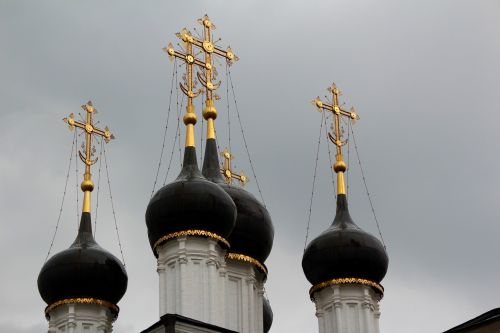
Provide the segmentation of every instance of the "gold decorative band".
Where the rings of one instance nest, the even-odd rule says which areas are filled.
[[[186,236],[199,236],[212,238],[226,245],[229,249],[230,245],[227,240],[215,233],[203,230],[185,230],[171,233],[163,236],[155,242],[153,248],[155,252],[158,246],[167,241],[176,238]]]
[[[45,314],[48,321],[49,317],[49,312],[55,308],[62,305],[67,304],[95,304],[104,306],[109,308],[116,318],[119,312],[119,307],[112,303],[107,301],[94,298],[70,298],[66,299],[60,300],[48,305],[45,309]]]
[[[357,284],[366,285],[374,288],[383,296],[384,292],[384,288],[379,284],[375,282],[366,279],[356,278],[336,278],[319,283],[311,287],[309,293],[311,298],[313,298],[313,294],[318,291],[332,285],[347,284]]]
[[[261,263],[257,260],[249,256],[248,256],[241,254],[229,252],[226,255],[227,258],[232,260],[243,261],[253,264],[267,276],[268,272],[268,271],[264,264]]]

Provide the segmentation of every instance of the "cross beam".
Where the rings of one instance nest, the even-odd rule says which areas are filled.
[[[81,188],[84,193],[83,212],[90,212],[90,194],[94,187],[91,177],[91,166],[97,162],[98,158],[92,159],[92,139],[94,135],[101,136],[107,144],[112,139],[116,139],[107,126],[103,130],[96,127],[93,122],[93,114],[97,113],[97,111],[93,106],[91,100],[85,104],[81,106],[86,112],[86,122],[75,121],[73,112],[68,117],[63,119],[69,126],[70,130],[72,130],[76,127],[84,131],[86,140],[85,141],[85,153],[79,152],[80,158],[85,165],[84,181],[81,184]]]
[[[222,175],[224,176],[226,184],[231,184],[233,179],[237,180],[242,184],[240,185],[245,185],[248,181],[248,180],[247,176],[243,173],[243,171],[238,174],[234,173],[234,172],[231,168],[231,161],[235,157],[230,153],[228,149],[226,148],[221,154],[224,159],[223,165],[221,169]]]

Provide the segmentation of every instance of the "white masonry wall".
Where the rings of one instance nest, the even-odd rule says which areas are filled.
[[[226,293],[225,298],[226,308],[226,319],[225,328],[227,328],[242,333],[263,333],[263,296],[264,292],[263,283],[264,275],[256,271],[251,263],[231,260],[227,260],[226,265]]]
[[[378,296],[371,287],[362,285],[334,285],[315,293],[316,315],[318,319],[319,333],[379,333],[379,322],[380,314],[378,300]]]
[[[77,304],[73,303],[60,305],[49,312],[49,317],[50,315],[48,333],[112,333],[112,324],[114,316],[107,307],[95,304]]]
[[[177,314],[207,323],[223,327],[225,322],[225,297],[225,267],[224,257],[225,253],[214,239],[208,238],[187,236],[170,240],[158,248],[158,262],[157,271],[159,275],[159,299],[160,317],[168,313]]]

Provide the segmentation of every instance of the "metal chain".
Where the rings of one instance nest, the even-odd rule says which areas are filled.
[[[101,144],[100,142],[101,147],[99,155],[99,161],[98,176],[97,189],[96,200],[96,204],[94,218],[94,239],[96,236],[97,224],[98,212],[99,200],[100,186],[101,174],[102,162],[103,142],[102,137],[101,140]]]
[[[181,118],[181,114],[184,101],[184,94],[182,94],[180,109],[179,106],[178,100],[179,90],[179,85],[177,80],[177,76],[176,74],[177,103],[177,110],[178,126],[180,126]],[[178,133],[177,131],[178,138],[177,145],[178,143],[179,159],[180,166],[182,169],[183,163],[181,145],[181,138],[180,127]]]
[[[106,146],[103,146],[104,158],[105,162],[106,176],[107,176],[108,188],[110,197],[111,205],[114,221],[115,228],[117,236],[119,248],[121,254],[123,265],[126,266],[124,255],[123,253],[121,241],[119,233],[116,215],[114,205],[112,193],[111,188],[111,183],[109,175],[108,167],[107,158],[105,147]]]
[[[351,167],[350,166],[350,153],[351,149],[350,140],[350,131],[352,127],[352,125],[351,121],[347,121],[348,132],[347,143],[347,168]],[[349,183],[350,177],[349,178],[350,172],[347,172],[346,175],[346,180],[347,184],[346,188],[347,196],[349,193],[349,189],[350,181]]]
[[[227,70],[229,78],[229,84],[230,82],[233,97],[236,111],[238,120],[240,127],[244,144],[250,164],[253,176],[256,182],[257,188],[261,199],[264,206],[265,207],[267,208],[263,196],[258,180],[252,160],[250,154],[247,143],[243,128],[239,111],[236,99],[236,97],[232,80],[231,73],[231,72],[228,66]]]
[[[167,118],[165,127],[163,135],[163,138],[161,152],[154,183],[150,198],[151,199],[154,193],[156,186],[163,158],[163,155],[165,148],[166,139],[170,116],[172,99],[173,89],[174,77],[177,73],[176,58],[174,60],[174,66],[175,70],[173,72],[172,70],[171,87],[169,99],[169,104],[167,114]]]
[[[311,217],[312,213],[312,208],[315,186],[316,179],[317,173],[317,168],[319,159],[319,155],[321,140],[323,126],[325,115],[324,111],[323,113],[322,111],[322,118],[320,123],[320,127],[317,147],[316,154],[314,170],[313,175],[312,189],[311,194],[309,206],[308,218],[307,223],[305,240],[304,245],[304,253],[306,248],[309,234]]]
[[[333,163],[331,155],[331,151],[329,141],[327,138],[326,147],[327,145],[329,159],[330,165],[330,169],[332,180],[333,191],[334,195],[333,197],[335,200],[336,194],[336,190],[335,183],[334,179],[335,179],[333,168]],[[326,120],[327,116],[323,116],[325,129],[325,137],[328,138],[328,132]]]
[[[352,125],[351,128],[351,132],[355,149],[363,181],[370,205],[376,224],[381,241],[384,247],[384,249],[386,249],[386,245],[383,238],[379,222],[376,215],[372,201],[369,190],[368,189],[366,180],[365,176],[361,162],[357,145]]]
[[[44,265],[46,263],[50,255],[55,239],[57,233],[61,218],[66,194],[67,192],[67,187],[69,180],[70,171],[73,157],[73,152],[75,145],[75,140],[76,132],[75,130],[71,150],[70,157],[68,165],[68,169],[67,171],[65,184],[62,198],[58,216],[56,225],[46,257],[44,261]]]

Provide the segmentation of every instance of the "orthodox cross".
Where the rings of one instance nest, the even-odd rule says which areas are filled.
[[[94,126],[93,119],[93,114],[97,113],[97,111],[93,106],[91,100],[81,107],[86,111],[86,122],[75,121],[73,112],[68,117],[63,119],[69,126],[70,130],[72,130],[76,127],[81,129],[84,131],[86,140],[84,145],[85,153],[79,152],[80,158],[85,165],[84,181],[81,184],[81,188],[84,193],[83,212],[90,212],[90,192],[92,192],[94,185],[91,178],[91,166],[97,162],[98,158],[92,159],[93,152],[92,139],[93,135],[97,135],[102,137],[106,143],[115,138],[113,134],[109,130],[107,126],[102,130]]]
[[[327,88],[332,95],[332,103],[328,104],[321,101],[318,96],[313,102],[315,104],[319,111],[326,110],[332,112],[334,119],[333,129],[334,131],[334,135],[328,133],[328,136],[331,141],[336,147],[336,161],[333,167],[335,172],[337,173],[338,183],[338,194],[345,194],[345,190],[343,174],[347,169],[347,166],[343,160],[341,147],[346,144],[346,141],[342,141],[342,134],[340,126],[341,115],[350,118],[353,122],[360,119],[353,107],[349,111],[343,110],[339,104],[339,97],[341,94],[340,90],[336,86],[334,82],[331,87]]]
[[[169,56],[171,60],[178,58],[182,60],[186,63],[186,81],[184,86],[181,82],[180,87],[182,91],[187,97],[186,113],[183,120],[186,126],[186,146],[195,147],[194,136],[194,125],[196,124],[197,118],[194,110],[193,99],[201,93],[201,90],[194,92],[193,73],[193,65],[204,66],[204,63],[193,56],[193,47],[192,47],[194,39],[190,32],[185,28],[180,32],[175,35],[184,42],[184,46],[185,52],[176,51],[171,43],[163,49]]]
[[[233,179],[239,180],[238,181],[242,184],[240,185],[245,185],[248,181],[248,179],[244,173],[242,171],[239,175],[233,172],[231,168],[231,160],[235,157],[229,152],[227,148],[221,153],[221,154],[224,159],[223,166],[221,169],[221,171],[224,177],[227,184],[231,184]]]
[[[205,56],[205,61],[203,66],[205,69],[205,73],[203,76],[198,72],[198,77],[200,81],[206,88],[206,97],[207,101],[213,100],[213,91],[215,90],[220,86],[220,82],[215,84],[211,81],[214,77],[214,72],[212,55],[216,55],[226,59],[226,60],[230,66],[235,61],[240,60],[233,52],[230,47],[225,50],[215,45],[212,39],[212,30],[216,29],[215,25],[211,21],[209,17],[206,15],[202,18],[198,19],[198,21],[203,27],[203,40],[193,37],[193,44],[201,49]]]

